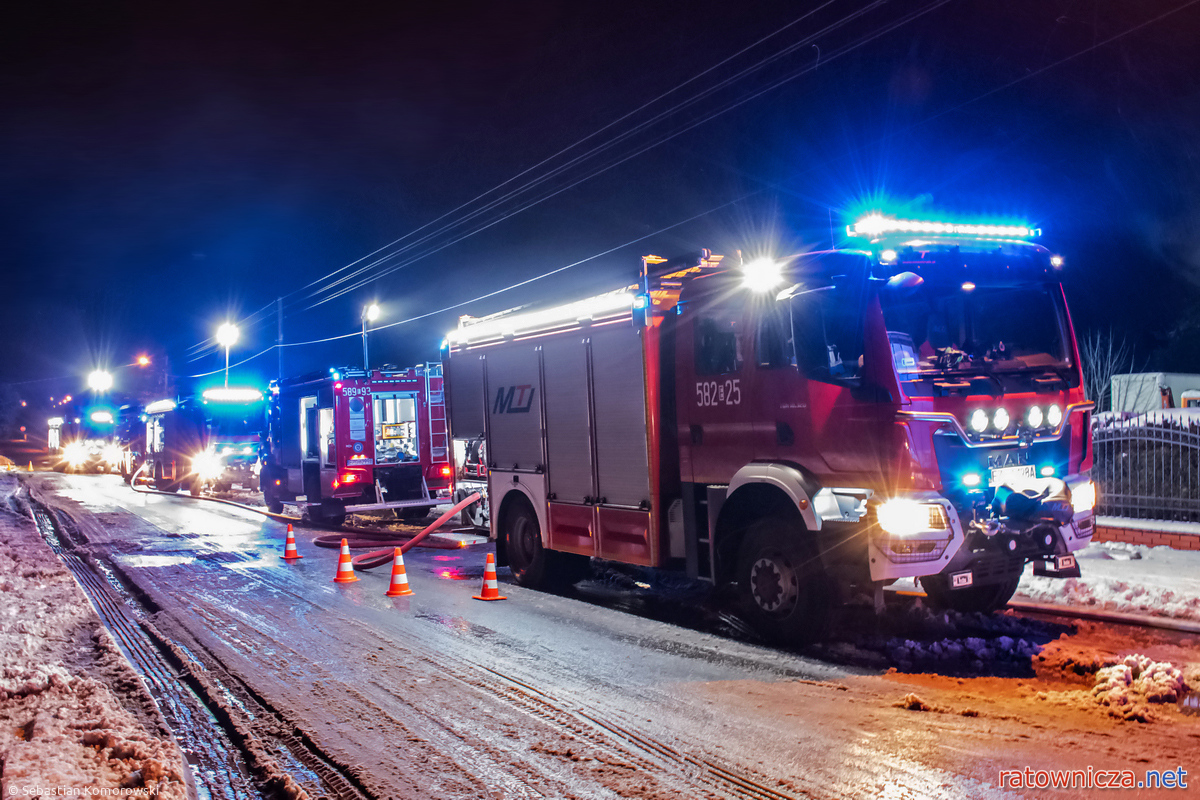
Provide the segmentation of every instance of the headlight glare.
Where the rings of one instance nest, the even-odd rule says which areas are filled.
[[[196,474],[203,480],[213,480],[219,477],[223,471],[223,466],[219,457],[215,453],[202,452],[193,457],[192,462],[192,472]]]
[[[113,466],[117,466],[123,461],[123,450],[119,446],[113,445],[109,445],[104,448],[102,455],[104,461]]]
[[[1011,421],[1009,413],[1004,408],[1000,408],[995,411],[993,418],[993,423],[996,430],[1002,432],[1007,430]]]
[[[877,508],[877,517],[880,527],[890,535],[904,537],[932,530],[945,530],[949,525],[942,505],[920,503],[914,500],[903,498],[896,498],[885,501]]]
[[[1042,409],[1037,405],[1030,407],[1027,413],[1027,422],[1031,428],[1040,428],[1044,420]]]
[[[88,459],[88,454],[86,446],[80,442],[73,442],[66,445],[63,452],[63,457],[70,465],[75,466],[83,464]]]
[[[1092,511],[1096,503],[1096,487],[1094,482],[1087,481],[1074,487],[1071,491],[1071,500],[1074,513],[1078,514]]]
[[[983,409],[976,409],[970,414],[969,423],[971,429],[977,433],[983,433],[986,429],[989,423],[987,412]]]

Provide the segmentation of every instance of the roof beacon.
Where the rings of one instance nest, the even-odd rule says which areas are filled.
[[[847,228],[847,235],[852,236],[877,237],[888,233],[912,233],[980,237],[1004,237],[1027,238],[1041,236],[1041,229],[1017,225],[989,225],[934,221],[900,220],[875,213],[865,216]]]

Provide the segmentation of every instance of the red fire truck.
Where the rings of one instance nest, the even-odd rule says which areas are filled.
[[[342,525],[347,512],[392,509],[401,518],[425,517],[432,506],[449,501],[452,479],[441,364],[430,364],[402,370],[388,367],[370,371],[348,368],[272,383],[268,415],[269,449],[262,468],[261,483],[266,506],[277,514],[285,501],[299,505],[313,520],[332,525]]]
[[[905,221],[872,214],[848,230],[861,241],[852,249],[807,253],[781,261],[712,255],[670,261],[646,256],[637,286],[553,308],[463,319],[447,337],[450,416],[455,437],[483,436],[487,449],[491,535],[518,583],[533,586],[578,579],[591,557],[658,568],[678,568],[692,577],[735,588],[749,618],[767,638],[793,644],[823,634],[837,598],[862,591],[881,605],[884,586],[901,578],[919,578],[933,604],[965,611],[990,611],[1007,604],[1028,561],[1040,575],[1078,575],[1073,555],[1092,535],[1094,497],[1089,417],[1074,334],[1059,279],[1062,260],[1031,240],[1040,232],[1018,226]]]

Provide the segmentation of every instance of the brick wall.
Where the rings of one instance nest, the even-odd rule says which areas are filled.
[[[1121,542],[1151,546],[1165,545],[1180,550],[1200,550],[1200,535],[1189,533],[1177,533],[1098,525],[1092,537],[1092,542]]]

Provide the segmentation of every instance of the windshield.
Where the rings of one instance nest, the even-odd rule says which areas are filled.
[[[264,429],[263,409],[257,405],[222,408],[210,408],[208,421],[211,440],[216,442],[239,441],[257,436]]]
[[[926,282],[905,288],[884,287],[880,294],[894,362],[902,380],[913,380],[930,373],[962,371],[1009,371],[1057,369],[1070,366],[1065,334],[1065,321],[1056,287],[1038,284],[995,287],[979,286],[970,283],[940,284]]]

